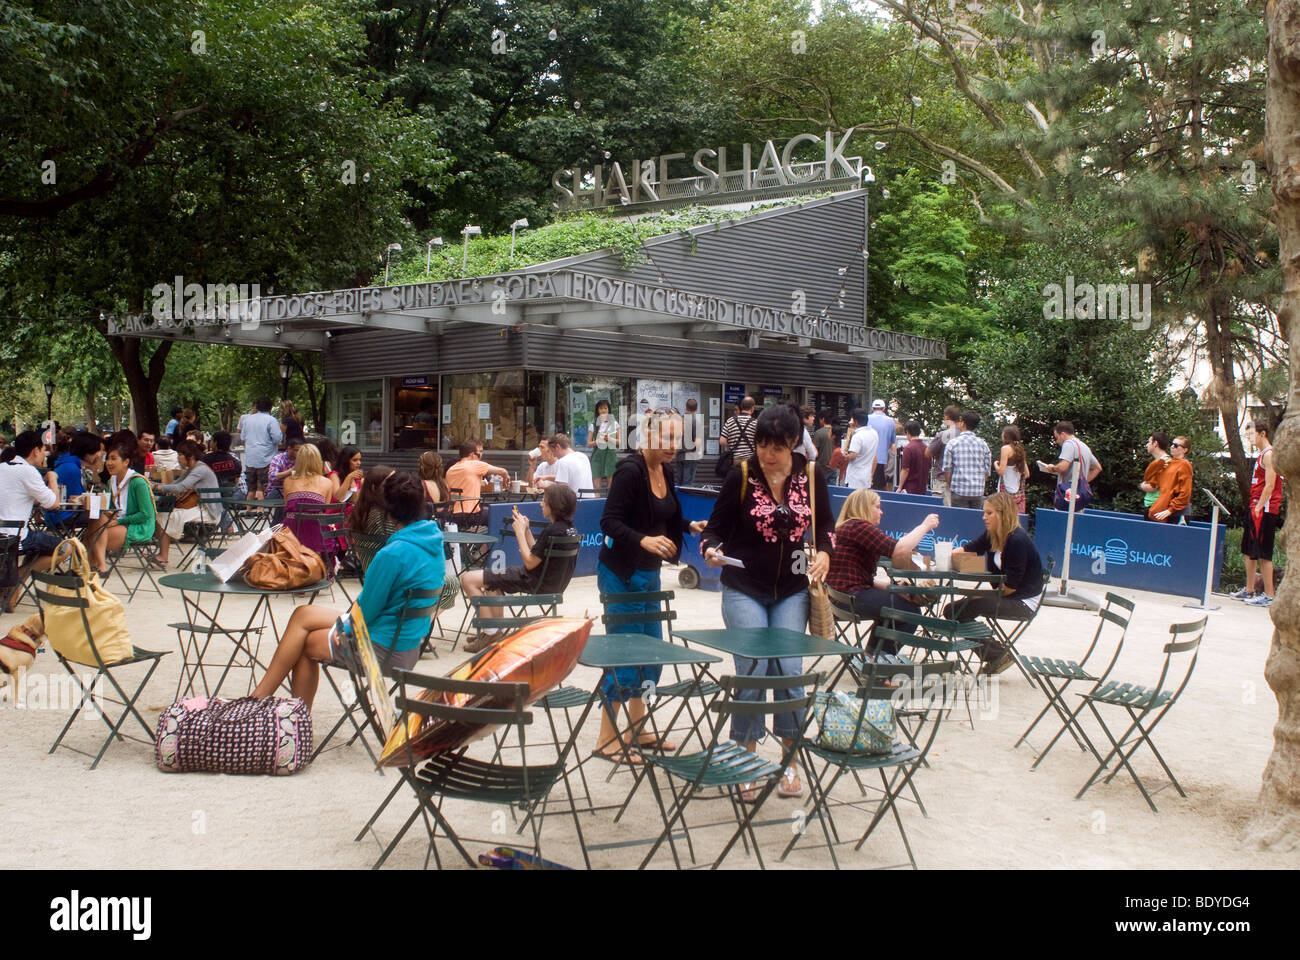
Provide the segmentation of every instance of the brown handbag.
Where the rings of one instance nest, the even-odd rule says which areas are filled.
[[[327,574],[324,562],[317,552],[303,546],[290,529],[278,525],[263,550],[249,558],[244,567],[244,580],[251,586],[268,590],[289,590],[313,584],[325,579]]]
[[[192,509],[199,506],[199,497],[196,489],[192,488],[177,498],[175,504],[175,509],[184,510]]]
[[[826,584],[821,581],[809,581],[809,633],[832,642],[836,637],[836,631],[834,614]],[[809,501],[812,514],[810,527],[812,539],[809,555],[810,559],[816,555],[816,514],[815,481],[812,465],[809,463],[807,472],[809,487]]]

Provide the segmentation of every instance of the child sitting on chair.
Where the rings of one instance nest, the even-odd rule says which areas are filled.
[[[577,495],[568,485],[556,483],[546,489],[542,501],[542,513],[549,524],[535,541],[527,517],[514,510],[512,525],[523,560],[523,565],[507,567],[504,571],[472,570],[462,573],[460,579],[463,590],[468,597],[488,595],[561,593],[567,588],[576,567],[576,557],[558,558],[546,565],[544,581],[542,575],[547,552],[552,541],[557,538],[578,535],[572,524],[577,505]],[[465,650],[473,654],[502,638],[499,631],[485,632],[465,645]],[[504,609],[487,607],[482,610],[483,617],[502,618]]]

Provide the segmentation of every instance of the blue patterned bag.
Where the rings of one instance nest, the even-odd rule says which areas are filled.
[[[867,700],[864,714],[862,699],[836,690],[816,694],[813,712],[820,729],[816,743],[828,749],[859,754],[881,754],[890,752],[896,733],[896,723],[892,702],[882,699]],[[853,736],[860,714],[863,719],[855,741]]]

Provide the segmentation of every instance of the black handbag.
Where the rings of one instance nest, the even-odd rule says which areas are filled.
[[[0,588],[13,589],[20,581],[21,577],[19,572],[21,543],[19,537],[14,535],[0,535]]]

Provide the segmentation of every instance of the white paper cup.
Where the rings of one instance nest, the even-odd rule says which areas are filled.
[[[101,512],[100,503],[101,503],[99,495],[95,494],[91,494],[88,499],[88,517],[91,519],[99,519]]]
[[[951,570],[951,564],[953,548],[953,541],[948,541],[936,540],[934,547],[934,556],[936,568],[944,571]]]

